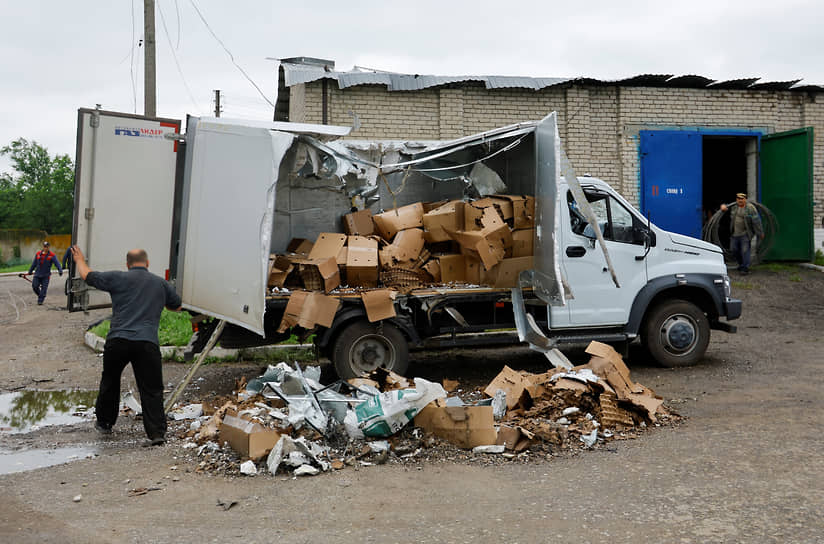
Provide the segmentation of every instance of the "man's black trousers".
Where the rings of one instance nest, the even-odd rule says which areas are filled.
[[[122,373],[127,364],[131,363],[138,388],[142,407],[144,428],[149,439],[166,437],[166,419],[163,404],[163,385],[161,355],[158,345],[145,341],[134,341],[118,338],[106,339],[103,361],[103,369],[96,406],[96,417],[101,426],[109,428],[116,422],[119,410],[120,398],[120,381]]]

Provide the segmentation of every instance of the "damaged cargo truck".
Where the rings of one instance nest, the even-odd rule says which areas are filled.
[[[411,349],[525,342],[542,352],[595,340],[622,345],[639,340],[656,360],[667,366],[690,365],[704,356],[711,329],[735,332],[729,321],[740,316],[742,302],[733,299],[721,249],[709,243],[662,230],[649,222],[603,180],[576,176],[562,149],[554,113],[539,121],[521,123],[448,142],[362,141],[340,139],[350,132],[346,127],[188,117],[183,135],[180,122],[81,108],[78,117],[78,140],[73,238],[96,269],[122,269],[128,248],[145,247],[151,258],[150,270],[173,281],[188,311],[216,319],[202,322],[194,343],[197,351],[219,321],[227,322],[219,341],[225,348],[263,345],[313,333],[318,350],[330,358],[341,377],[351,377],[381,366],[403,374]],[[87,286],[72,270],[68,306],[74,311],[107,306],[107,294]]]

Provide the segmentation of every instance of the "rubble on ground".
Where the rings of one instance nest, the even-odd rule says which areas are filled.
[[[169,433],[178,433],[186,453],[199,473],[255,476],[259,474],[293,477],[387,463],[416,465],[437,461],[471,462],[491,465],[512,462],[525,462],[602,447],[611,441],[634,438],[648,426],[677,422],[678,416],[669,412],[651,389],[631,381],[629,371],[618,353],[606,345],[593,341],[587,349],[590,361],[569,370],[551,369],[541,375],[505,368],[485,389],[464,390],[453,380],[445,380],[446,387],[420,378],[409,379],[382,369],[360,378],[321,385],[319,367],[302,368],[280,363],[248,383],[241,379],[232,396],[178,408]]]

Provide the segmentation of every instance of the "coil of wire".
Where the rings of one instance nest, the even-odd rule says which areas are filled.
[[[715,212],[704,226],[702,236],[704,240],[712,243],[722,248],[727,261],[734,261],[734,256],[730,248],[730,214],[729,209],[725,211],[719,210]],[[779,227],[776,217],[767,207],[758,202],[751,202],[755,207],[761,218],[764,238],[755,242],[754,250],[751,255],[752,265],[762,262],[765,256],[774,244]]]

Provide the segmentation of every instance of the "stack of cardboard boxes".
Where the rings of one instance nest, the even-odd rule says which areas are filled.
[[[428,204],[414,203],[373,216],[369,210],[362,210],[343,216],[344,233],[320,233],[314,244],[304,239],[293,240],[284,255],[272,255],[270,261],[269,287],[303,288],[307,290],[329,292],[342,285],[352,288],[376,288],[382,285],[402,290],[434,284],[465,284],[504,288],[515,286],[519,272],[532,267],[534,228],[534,199],[529,196],[494,195],[473,202],[455,201]],[[410,272],[400,284],[396,281],[400,271]]]
[[[532,268],[535,206],[532,196],[493,195],[471,202],[459,200],[434,203],[414,203],[373,216],[369,209],[343,215],[344,233],[320,233],[314,244],[304,239],[292,240],[286,254],[270,256],[268,284],[270,288],[304,289],[317,294],[291,297],[281,329],[298,324],[324,323],[306,315],[307,301],[319,305],[322,296],[341,286],[362,290],[384,287],[379,298],[375,292],[368,297],[373,305],[380,299],[382,303],[376,308],[366,307],[369,314],[393,317],[394,290],[405,291],[429,285],[465,285],[504,288],[515,287],[520,271]]]

